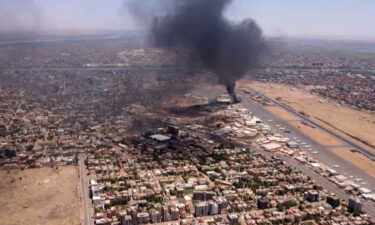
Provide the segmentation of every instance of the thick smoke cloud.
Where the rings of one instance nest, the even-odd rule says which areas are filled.
[[[12,33],[43,34],[71,35],[90,34],[112,32],[132,31],[139,28],[139,24],[133,24],[127,17],[122,9],[123,4],[122,0],[0,0],[0,33]],[[30,38],[26,36],[24,38]]]
[[[0,31],[4,32],[5,31],[20,31],[18,30],[27,31],[33,31],[39,28],[41,23],[41,13],[34,0],[0,0]]]
[[[265,42],[262,35],[262,31],[252,19],[248,19],[236,24],[233,23],[224,18],[223,13],[231,0],[168,0],[162,1],[166,11],[155,8],[156,12],[147,14],[154,16],[150,26],[151,34],[154,44],[159,47],[182,47],[190,50],[194,59],[216,74],[220,83],[226,85],[228,92],[232,97],[234,102],[239,101],[235,93],[235,82],[239,79],[244,76],[247,71],[257,65],[261,54],[265,46]],[[134,8],[146,8],[152,7],[151,1],[142,1],[134,0],[127,3]],[[133,11],[135,15],[142,17],[145,16],[137,11]]]
[[[133,23],[140,28],[149,28],[154,18],[158,17],[162,17],[174,11],[178,3],[178,0],[125,0],[122,5],[121,14],[122,12],[124,17],[130,15]],[[129,19],[128,17],[125,19]]]

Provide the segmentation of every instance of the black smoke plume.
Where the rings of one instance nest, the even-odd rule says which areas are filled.
[[[236,81],[245,75],[248,70],[254,67],[258,64],[260,56],[265,47],[265,43],[260,27],[251,19],[247,19],[237,24],[231,22],[224,18],[224,12],[231,0],[175,0],[177,1],[164,1],[164,3],[169,2],[169,10],[163,15],[156,15],[151,25],[151,34],[154,45],[160,47],[182,47],[190,50],[192,58],[196,62],[200,63],[209,70],[216,74],[220,83],[226,85],[228,92],[232,97],[233,102],[239,102],[239,98],[235,95],[235,85]]]
[[[0,0],[0,32],[4,32],[27,31],[34,31],[40,28],[41,22],[41,15],[42,13],[35,0]]]

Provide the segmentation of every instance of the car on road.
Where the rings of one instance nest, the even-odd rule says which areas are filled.
[[[314,151],[310,153],[314,154],[318,154],[318,152],[316,151]]]

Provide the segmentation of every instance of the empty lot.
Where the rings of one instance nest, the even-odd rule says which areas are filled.
[[[353,109],[345,106],[339,105],[336,102],[327,100],[313,94],[311,94],[306,90],[302,88],[297,88],[281,84],[267,83],[260,83],[254,82],[249,86],[280,102],[294,109],[294,110],[306,113],[310,119],[352,141],[353,142],[370,151],[375,152],[375,148],[371,147],[375,145],[375,138],[374,134],[375,126],[375,115],[358,110]],[[359,139],[369,144],[367,145],[358,141]],[[276,116],[280,114],[280,112],[275,112]],[[348,136],[349,133],[352,137]]]
[[[28,169],[23,171],[17,170],[12,170],[8,173],[5,171],[0,171],[0,216],[2,225],[18,225],[22,224],[43,225],[80,225],[80,212],[78,190],[78,175],[76,166],[60,167],[58,170],[50,168]]]

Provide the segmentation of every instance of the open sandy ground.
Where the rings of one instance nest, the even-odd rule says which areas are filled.
[[[301,111],[309,115],[309,118],[325,127],[334,131],[371,151],[375,152],[375,148],[371,147],[371,145],[375,146],[375,115],[357,110],[344,106],[339,105],[332,101],[327,100],[315,95],[311,94],[307,91],[301,88],[290,87],[286,85],[270,83],[264,83],[252,82],[251,84],[243,82],[241,84],[245,84],[284,104],[288,105],[297,111]],[[286,118],[285,110],[269,110],[282,118]],[[370,144],[366,145],[352,137],[349,137],[349,135],[362,139],[364,141]]]
[[[308,136],[318,143],[324,146],[333,146],[341,145],[345,144],[336,138],[317,129],[302,123],[300,119],[300,118],[281,108],[276,106],[267,106],[266,109],[276,115],[282,119],[286,121],[293,126],[298,129],[304,134]]]
[[[274,114],[278,115],[281,119],[288,121],[296,121],[301,120],[300,118],[294,115],[279,107],[275,106],[266,106],[265,108],[269,111],[273,113]]]
[[[303,111],[311,119],[325,127],[332,130],[371,151],[375,152],[375,149],[358,141],[347,135],[348,134],[358,137],[367,142],[371,145],[375,145],[375,115],[350,108],[345,106],[341,106],[334,102],[326,100],[318,96],[314,95],[303,89],[280,84],[251,82],[242,79],[239,86],[251,87],[278,101],[291,107],[297,111]],[[265,106],[266,109],[279,117],[287,121],[293,126],[299,129],[301,132],[310,137],[320,144],[328,147],[328,149],[343,159],[351,163],[364,171],[371,176],[375,177],[375,162],[360,153],[351,151],[351,148],[330,148],[327,146],[339,146],[344,144],[340,140],[316,128],[313,128],[298,121],[299,118],[283,109],[275,106]]]
[[[353,164],[359,168],[365,171],[366,173],[375,178],[375,162],[367,158],[367,157],[360,153],[351,151],[351,149],[349,148],[332,148],[330,150],[345,160]]]
[[[0,225],[19,225],[23,224],[38,225],[80,225],[80,213],[78,191],[78,174],[77,167],[70,166],[68,167],[59,167],[58,170],[50,168],[28,169],[23,171],[17,170],[12,170],[8,173],[5,171],[0,171]]]
[[[313,128],[300,122],[290,122],[290,124],[297,128],[304,134],[307,136],[308,136],[321,145],[326,146],[334,146],[343,145],[344,143],[332,136],[316,128]]]

